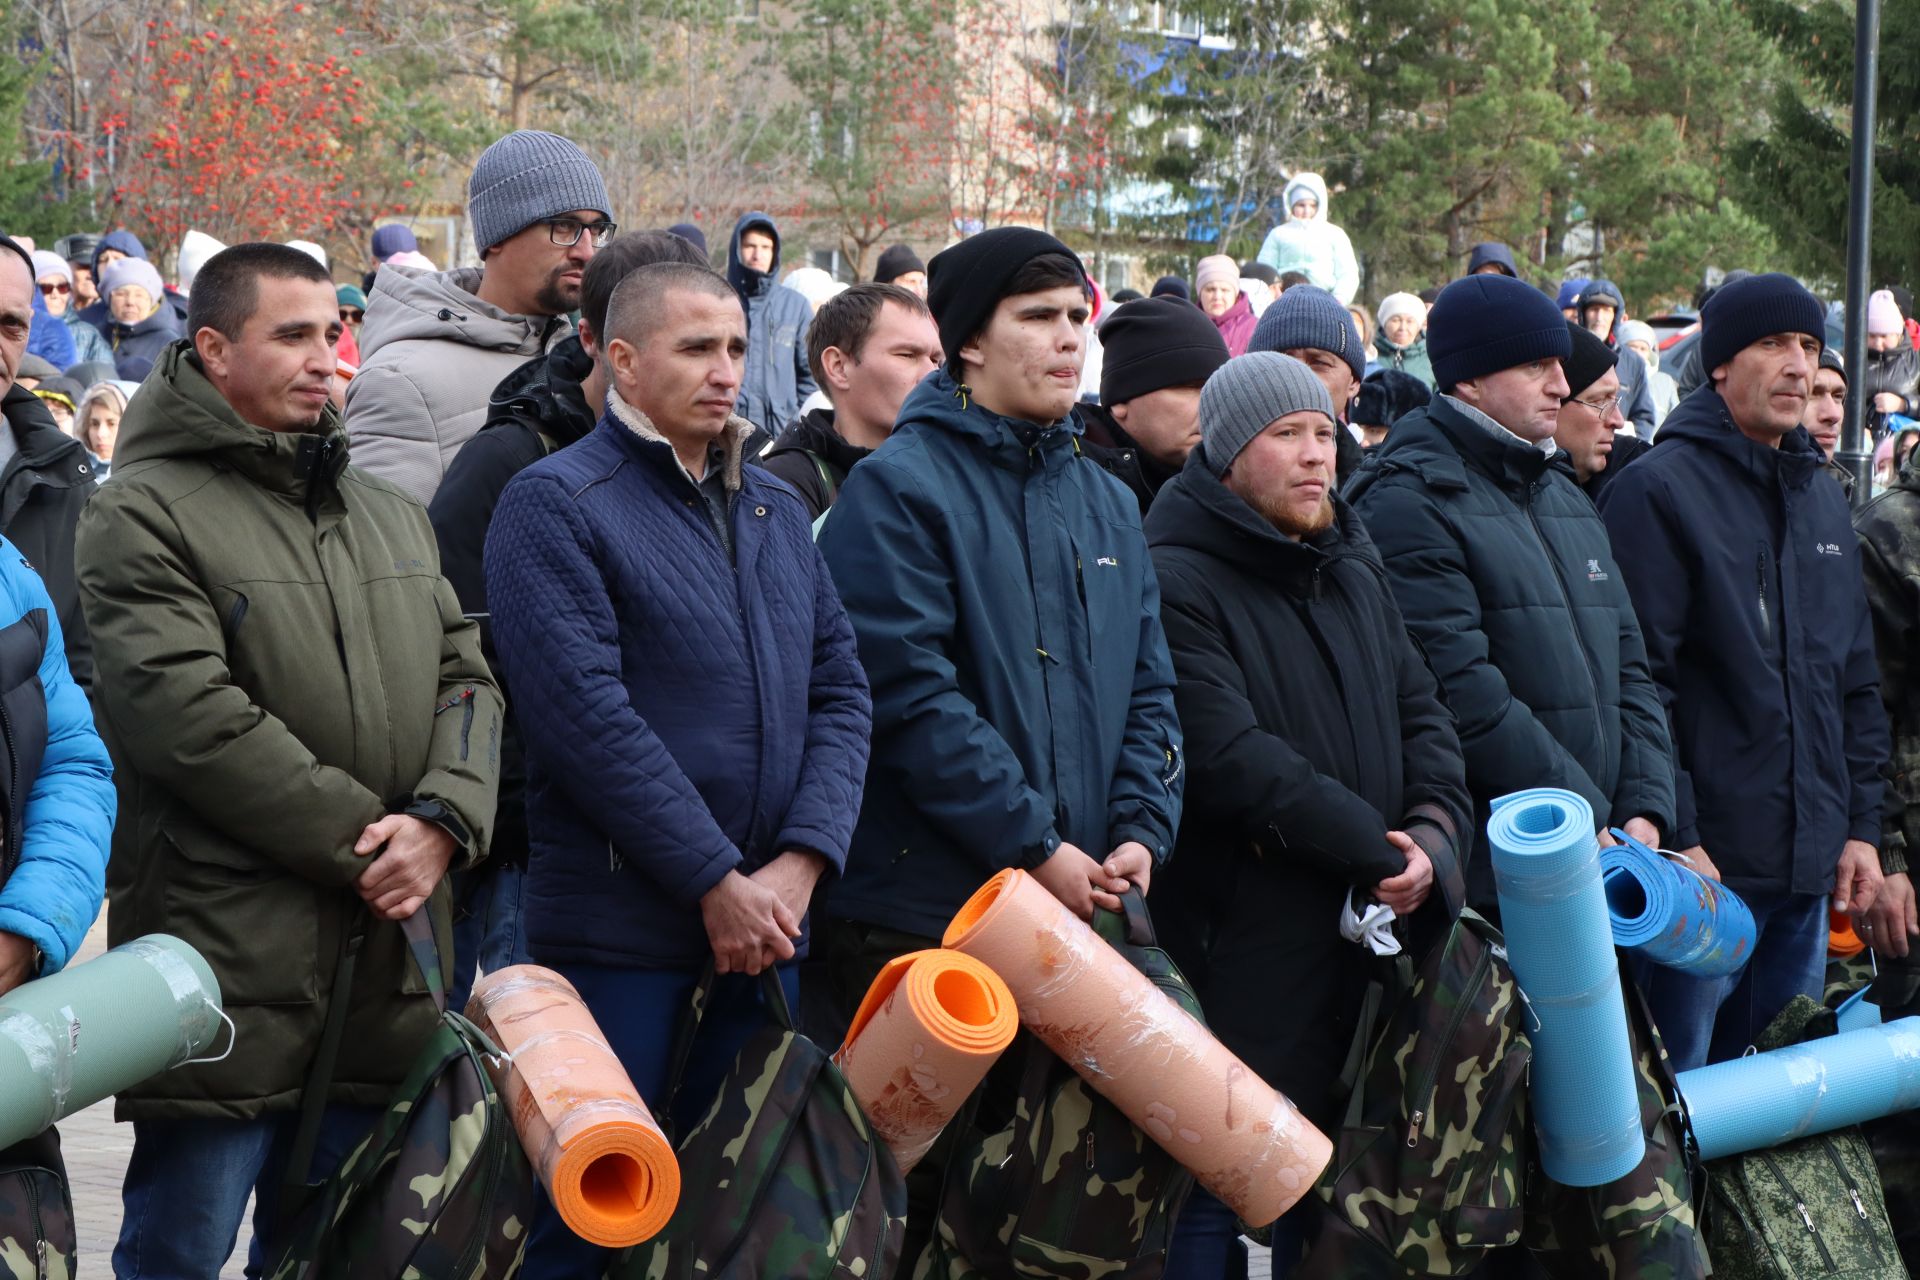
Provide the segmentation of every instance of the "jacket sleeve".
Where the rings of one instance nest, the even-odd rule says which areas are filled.
[[[1651,378],[1644,361],[1640,361],[1638,368],[1640,376],[1635,379],[1626,394],[1627,398],[1621,406],[1623,415],[1634,425],[1641,439],[1650,439],[1656,426],[1652,393],[1649,385]],[[1620,360],[1632,359],[1639,361],[1638,355],[1630,351],[1621,351]]]
[[[1646,468],[1629,467],[1601,491],[1600,510],[1614,548],[1614,561],[1621,567],[1641,635],[1648,671],[1666,717],[1673,764],[1673,828],[1663,832],[1674,849],[1688,849],[1700,843],[1692,780],[1679,754],[1672,720],[1691,597],[1689,571],[1679,549],[1682,545],[1669,494],[1651,478]],[[1623,700],[1627,690],[1623,671]]]
[[[1221,827],[1236,831],[1357,887],[1370,887],[1404,870],[1404,857],[1386,841],[1387,818],[1341,783],[1320,773],[1284,739],[1261,728],[1249,698],[1240,662],[1200,592],[1185,590],[1170,576],[1161,614],[1177,678],[1175,698],[1189,761],[1188,797],[1194,810]]]
[[[592,552],[593,535],[561,484],[536,472],[518,477],[506,490],[487,536],[485,556],[488,595],[502,664],[520,707],[518,721],[530,760],[541,761],[545,776],[605,831],[615,849],[680,905],[692,906],[743,859],[665,745],[633,706],[622,678],[618,620]]]
[[[1454,720],[1441,695],[1436,680],[1395,607],[1389,602],[1391,621],[1401,638],[1397,676],[1403,783],[1402,829],[1423,823],[1439,828],[1456,849],[1463,833],[1472,832],[1473,804],[1466,782],[1464,758]]]
[[[505,702],[482,652],[478,623],[464,616],[452,586],[443,578],[437,584],[435,598],[441,623],[440,684],[428,754],[428,770],[415,786],[414,797],[441,801],[459,817],[468,833],[462,866],[474,866],[486,857],[496,809],[500,770],[499,748]]]
[[[479,621],[485,651],[491,650],[483,556],[486,533],[507,482],[539,456],[519,456],[510,437],[520,434],[517,427],[498,427],[480,432],[459,451],[427,508],[440,554],[442,575],[452,586],[463,613]]]
[[[202,821],[240,844],[314,882],[343,887],[356,881],[368,863],[352,851],[362,829],[388,812],[382,799],[344,771],[319,762],[282,721],[253,703],[231,678],[220,616],[195,577],[177,528],[165,510],[114,485],[101,490],[85,509],[78,528],[77,549],[81,599],[102,665],[113,677],[95,683],[95,706],[116,729],[129,766],[172,794]]]
[[[1343,306],[1351,304],[1359,286],[1360,279],[1356,256],[1347,233],[1341,227],[1331,226],[1334,263],[1334,285],[1332,291]]]
[[[1485,800],[1530,787],[1553,786],[1575,791],[1588,800],[1597,816],[1610,811],[1611,802],[1585,770],[1512,692],[1502,672],[1492,661],[1477,591],[1470,577],[1460,541],[1426,491],[1384,479],[1364,491],[1356,504],[1380,553],[1407,626],[1425,653],[1455,719],[1474,792]]]
[[[1845,720],[1845,748],[1850,782],[1848,839],[1863,841],[1878,848],[1882,842],[1887,770],[1891,755],[1889,724],[1880,691],[1880,672],[1875,659],[1874,623],[1864,594],[1855,594],[1856,625],[1844,672],[1843,713]]]
[[[1175,704],[1175,676],[1161,616],[1162,607],[1158,583],[1142,538],[1138,553],[1147,567],[1143,581],[1138,646],[1127,719],[1115,772],[1109,787],[1107,822],[1109,843],[1114,846],[1129,841],[1141,842],[1161,864],[1172,854],[1186,781],[1185,759]],[[1108,850],[1089,851],[1090,857],[1103,858]]]
[[[1889,769],[1882,848],[1884,853],[1897,833],[1910,850],[1920,851],[1914,840],[1920,831],[1920,725],[1909,720],[1907,708],[1916,705],[1911,684],[1915,674],[1910,656],[1920,639],[1920,598],[1913,579],[1905,574],[1873,535],[1879,531],[1863,526],[1860,539],[1865,596],[1869,606],[1878,663],[1879,693],[1888,719],[1892,746],[1892,765]]]
[[[1643,817],[1655,823],[1665,838],[1675,830],[1675,752],[1662,688],[1655,682],[1650,669],[1646,643],[1631,597],[1620,613],[1619,649],[1623,660],[1619,674],[1622,724],[1622,755],[1617,797],[1610,811],[1609,825],[1623,826],[1630,819]]]
[[[101,908],[109,844],[117,810],[109,756],[95,729],[86,696],[68,675],[58,621],[45,588],[32,572],[8,569],[5,586],[22,611],[44,608],[50,628],[38,671],[47,706],[47,738],[39,772],[32,781],[24,811],[23,846],[19,863],[0,889],[0,930],[28,938],[44,955],[42,974],[53,973],[68,963]],[[19,557],[5,546],[9,565]]]
[[[1038,866],[1060,842],[1047,800],[1030,785],[1012,748],[961,689],[952,651],[957,629],[956,587],[941,514],[912,491],[897,468],[868,460],[853,470],[821,532],[819,542],[851,622],[871,688],[876,746],[889,766],[888,777],[928,822],[990,872],[1009,866]]]
[[[436,419],[416,382],[396,369],[382,364],[362,369],[347,385],[345,422],[350,438],[350,453],[355,466],[401,487],[424,504],[429,501],[442,478]]]
[[[825,561],[810,540],[806,549],[814,560],[814,637],[805,750],[800,776],[778,839],[778,849],[803,848],[825,855],[836,871],[843,870],[854,823],[859,811],[868,761],[872,724],[872,705],[853,634]]]

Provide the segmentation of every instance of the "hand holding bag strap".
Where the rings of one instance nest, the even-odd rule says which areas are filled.
[[[1157,941],[1142,893],[1138,886],[1130,884],[1128,888],[1120,897],[1121,908],[1118,912],[1096,907],[1093,923],[1096,933],[1105,941],[1117,949],[1127,946],[1138,947],[1157,947]]]

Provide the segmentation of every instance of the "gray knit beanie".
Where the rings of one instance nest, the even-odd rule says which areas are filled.
[[[468,211],[476,246],[484,252],[538,221],[580,210],[592,210],[611,220],[611,204],[601,174],[592,161],[573,142],[545,131],[519,130],[502,137],[487,148],[476,163],[468,188]]]
[[[1200,394],[1199,419],[1205,461],[1216,476],[1222,475],[1247,444],[1278,419],[1302,410],[1318,411],[1338,426],[1331,399],[1323,384],[1307,365],[1293,357],[1270,351],[1250,353],[1230,360],[1209,378]]]
[[[1357,382],[1364,376],[1366,357],[1355,322],[1347,310],[1331,293],[1313,286],[1298,285],[1285,291],[1262,315],[1248,344],[1249,352],[1280,352],[1303,349],[1324,350],[1347,361]]]

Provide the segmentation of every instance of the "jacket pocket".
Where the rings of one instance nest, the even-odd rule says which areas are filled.
[[[307,1003],[318,995],[319,891],[253,851],[206,828],[179,824],[164,830],[163,913],[164,928],[199,950],[218,979],[223,1003],[229,1005]]]

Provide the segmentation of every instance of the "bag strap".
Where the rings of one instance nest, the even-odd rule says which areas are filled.
[[[671,1134],[672,1120],[701,1023],[711,1003],[713,989],[717,976],[714,961],[709,957],[691,993],[677,1029],[665,1094],[666,1106],[654,1112],[657,1121]],[[795,1029],[792,1013],[776,967],[770,966],[759,975],[767,1008],[777,1025],[789,1033]]]
[[[359,949],[365,938],[358,912],[349,917],[349,935],[343,942],[337,961],[319,1044],[302,1092],[300,1117],[287,1166],[283,1175],[282,1208],[283,1218],[298,1196],[305,1192],[326,1105],[326,1098],[334,1075],[348,1011]]]
[[[813,450],[802,450],[813,463],[827,492],[827,505],[831,506],[837,498],[837,485],[824,458]]]
[[[1142,894],[1137,885],[1130,885],[1120,897],[1121,909],[1117,911],[1097,908],[1093,922],[1096,933],[1117,949],[1126,946],[1151,948],[1158,946],[1155,932]]]

